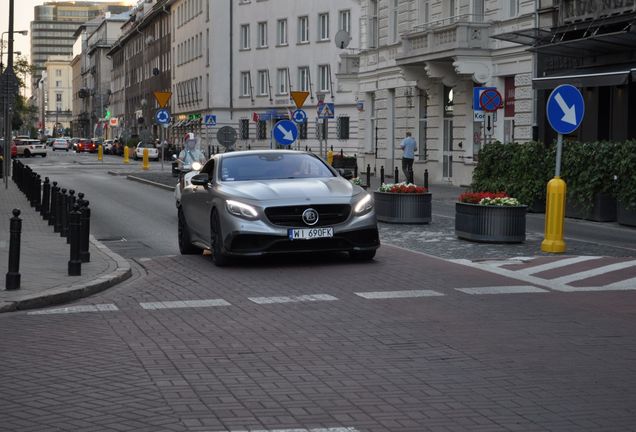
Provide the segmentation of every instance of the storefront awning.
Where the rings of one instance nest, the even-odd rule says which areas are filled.
[[[533,87],[536,89],[551,89],[563,84],[569,84],[579,88],[586,87],[614,86],[619,85],[624,85],[628,83],[631,75],[633,81],[636,70],[629,66],[616,66],[609,68],[600,68],[580,69],[545,77],[533,78]]]

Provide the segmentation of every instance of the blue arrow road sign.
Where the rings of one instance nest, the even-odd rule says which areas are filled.
[[[278,143],[284,146],[288,146],[295,142],[298,136],[298,130],[294,122],[287,120],[281,120],[276,123],[273,131],[274,137]]]
[[[217,122],[216,121],[216,115],[208,114],[206,114],[204,118],[204,122],[206,126],[216,126]]]
[[[160,109],[158,110],[157,110],[155,115],[155,119],[158,124],[169,124],[171,120],[170,112],[166,109]]]
[[[305,123],[307,119],[307,115],[306,112],[300,109],[298,109],[293,112],[292,116],[293,120],[297,123]]]
[[[583,98],[579,90],[575,87],[568,84],[557,86],[550,95],[547,102],[547,115],[549,123],[556,132],[560,134],[568,134],[576,130],[579,126],[584,116],[585,106]]]

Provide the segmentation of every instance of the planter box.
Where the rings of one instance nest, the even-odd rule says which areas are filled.
[[[432,211],[431,205],[432,193],[424,193],[420,194],[412,193],[393,193],[381,192],[375,191],[374,195],[376,215],[378,221],[382,222],[412,224],[419,224],[430,223]]]
[[[457,237],[468,240],[480,242],[503,243],[519,243],[525,241],[526,229],[526,220],[527,206],[488,206],[466,203],[456,203],[455,230]]]
[[[618,202],[617,209],[617,222],[622,225],[632,226],[636,226],[636,209],[627,209],[621,204],[623,203]]]
[[[612,222],[617,220],[617,206],[616,199],[608,194],[600,193],[595,195],[590,208],[586,210],[582,204],[566,200],[565,216],[571,218],[582,219],[600,222]]]

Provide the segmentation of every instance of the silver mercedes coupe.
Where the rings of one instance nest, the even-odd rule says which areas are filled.
[[[179,247],[182,254],[200,253],[202,248],[211,250],[214,263],[218,266],[228,265],[234,258],[272,254],[337,251],[347,251],[353,260],[372,260],[380,243],[372,195],[342,177],[331,167],[312,153],[288,150],[265,150],[232,152],[214,155],[196,174],[188,175],[177,198]]]

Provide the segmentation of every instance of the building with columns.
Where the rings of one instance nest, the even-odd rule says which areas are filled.
[[[399,146],[407,131],[411,131],[418,144],[414,167],[416,184],[423,181],[424,170],[428,170],[431,182],[447,182],[459,185],[470,184],[479,149],[490,140],[509,142],[532,140],[534,109],[532,88],[533,56],[522,46],[493,38],[497,34],[535,27],[534,0],[361,0],[361,51],[359,55],[359,73],[349,82],[357,88],[357,96],[364,108],[359,117],[360,152],[364,163],[378,170],[383,165],[388,174],[401,165],[402,153]],[[473,99],[474,87],[496,87],[505,101],[496,112],[491,136],[486,133],[481,115],[474,112]]]

